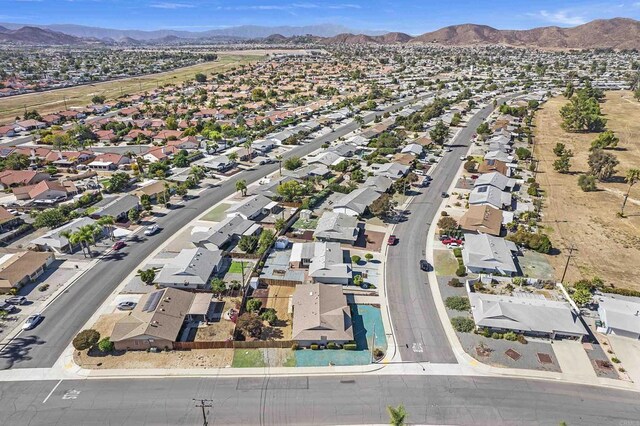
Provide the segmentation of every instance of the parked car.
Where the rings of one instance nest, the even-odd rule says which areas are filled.
[[[396,236],[392,234],[392,235],[389,236],[388,241],[388,245],[391,246],[395,245],[396,244],[398,240]]]
[[[468,158],[465,156],[461,156],[460,159],[462,161],[464,161]]]
[[[117,241],[112,247],[113,250],[119,250],[125,247],[126,245],[127,244],[123,241]]]
[[[27,303],[27,298],[24,296],[13,296],[5,300],[5,304],[6,303],[14,305],[22,305],[26,303]]]
[[[124,301],[119,303],[118,302],[117,309],[120,310],[133,310],[135,307],[136,306],[136,302],[130,301]]]
[[[461,245],[463,244],[463,241],[461,239],[453,238],[449,238],[441,240],[444,245],[456,244]]]
[[[443,198],[445,198],[449,197],[449,194],[448,193],[443,191],[441,194],[442,199]]]
[[[430,265],[426,260],[422,259],[419,263],[420,267],[421,270],[425,271],[429,271],[430,269]]]
[[[461,243],[456,242],[452,242],[447,245],[448,248],[456,248],[461,246]]]
[[[154,224],[147,227],[144,232],[144,235],[149,236],[150,236],[158,232],[159,228],[157,224]]]
[[[34,328],[43,318],[41,314],[37,313],[32,315],[31,315],[26,319],[24,324],[22,326],[22,330],[30,330]]]
[[[13,305],[6,302],[1,302],[0,305],[0,310],[10,313],[14,312],[16,309],[17,308]]]
[[[478,179],[479,175],[475,174],[473,175],[471,175],[471,179],[473,180]]]

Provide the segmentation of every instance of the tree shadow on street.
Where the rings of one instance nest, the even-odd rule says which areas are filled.
[[[9,344],[0,351],[0,370],[10,369],[21,362],[32,360],[30,353],[34,346],[38,345],[42,345],[46,343],[37,336],[29,336],[27,337],[20,337],[16,338]]]

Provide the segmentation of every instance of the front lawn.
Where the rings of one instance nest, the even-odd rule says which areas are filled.
[[[233,261],[229,268],[228,273],[242,274],[242,264],[244,264],[244,268],[245,272],[249,272],[251,268],[252,264],[251,262]]]
[[[234,354],[232,366],[234,368],[243,368],[262,367],[266,366],[263,355],[262,351],[258,349],[234,349]]]

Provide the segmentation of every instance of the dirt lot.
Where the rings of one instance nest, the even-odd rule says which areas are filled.
[[[250,55],[237,53],[220,53],[217,61],[187,67],[172,71],[145,76],[99,83],[88,85],[9,97],[0,100],[0,122],[11,120],[17,116],[22,116],[25,107],[30,110],[35,109],[41,114],[59,111],[65,109],[65,96],[67,106],[72,107],[84,106],[90,103],[91,98],[96,95],[104,95],[108,100],[119,97],[123,94],[133,94],[155,89],[158,85],[169,84],[178,84],[188,79],[193,79],[196,73],[201,72],[208,74],[222,72],[234,67],[259,60],[263,55],[256,52]]]
[[[556,278],[560,279],[566,258],[567,248],[572,244],[577,247],[566,277],[570,281],[597,276],[616,286],[640,290],[640,284],[635,277],[635,266],[640,258],[640,185],[633,186],[625,212],[629,217],[622,219],[616,216],[627,188],[623,178],[628,168],[640,166],[640,103],[634,100],[630,92],[607,92],[606,100],[602,105],[602,109],[608,120],[607,127],[615,132],[620,139],[619,148],[611,151],[620,161],[614,182],[598,184],[599,191],[586,193],[580,190],[577,184],[578,174],[586,172],[590,143],[597,135],[567,133],[560,128],[559,108],[567,101],[562,97],[552,99],[536,114],[535,123],[536,144],[535,155],[540,160],[538,181],[546,192],[543,222],[555,247],[563,252],[558,256],[551,256],[550,261],[554,267]],[[571,163],[571,174],[560,174],[554,171],[552,165],[556,158],[551,149],[559,142],[563,143],[575,153]]]
[[[266,338],[272,337],[276,340],[291,340],[292,326],[291,315],[289,315],[288,311],[290,296],[294,293],[295,287],[277,286],[273,285],[269,287],[269,297],[267,303],[266,308],[272,308],[276,310],[277,316],[279,321],[276,327],[265,327],[266,336],[262,336]]]

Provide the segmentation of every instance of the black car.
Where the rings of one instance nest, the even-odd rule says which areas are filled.
[[[449,195],[447,192],[442,192],[441,195],[442,198],[446,198],[450,196]]]
[[[427,261],[423,259],[424,260],[420,260],[419,265],[420,263],[420,269],[424,271],[429,271],[430,269],[430,265]]]

